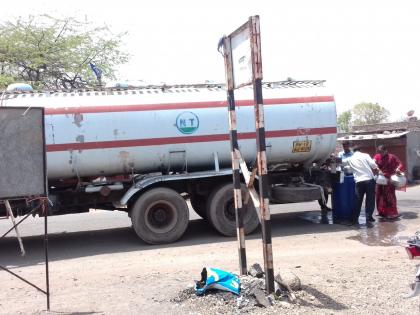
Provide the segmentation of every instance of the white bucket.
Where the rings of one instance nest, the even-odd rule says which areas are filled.
[[[387,185],[388,183],[388,179],[383,175],[379,174],[376,179],[376,184],[381,185]]]

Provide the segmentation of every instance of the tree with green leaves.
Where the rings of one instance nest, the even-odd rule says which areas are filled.
[[[390,112],[385,108],[381,106],[377,103],[359,103],[352,108],[352,113],[354,117],[353,125],[362,125],[375,124],[379,123],[386,122],[390,114]]]
[[[128,54],[121,50],[122,34],[113,35],[106,26],[93,26],[87,22],[81,22],[72,17],[60,19],[46,15],[26,17],[0,24],[0,89],[5,88],[8,84],[16,82],[23,82],[31,84],[35,88],[58,89],[84,88],[97,85],[101,78],[115,79],[115,67],[128,61]]]
[[[337,123],[341,131],[349,132],[350,130],[352,118],[352,114],[351,110],[347,110],[339,115],[337,119]]]

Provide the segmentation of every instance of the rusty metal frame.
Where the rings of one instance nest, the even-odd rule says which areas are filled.
[[[236,155],[239,150],[238,138],[236,120],[236,116],[234,96],[233,67],[232,69],[232,52],[229,38],[223,38],[224,48],[224,58],[226,70],[227,82],[227,93],[229,120],[229,131],[231,148],[232,168],[234,191],[233,189],[234,196],[235,214],[237,231],[239,263],[240,275],[247,275],[247,265],[245,241],[245,235],[243,223],[242,189],[241,185],[239,168],[240,168],[238,156]]]
[[[3,198],[0,202],[4,202],[13,217],[13,213],[10,207],[9,200],[17,199],[18,200],[26,199],[26,204],[38,200],[40,203],[21,219],[17,223],[13,220],[12,228],[0,236],[0,239],[5,237],[13,230],[17,231],[17,227],[28,218],[31,214],[35,214],[41,208],[41,213],[44,217],[44,242],[45,264],[45,275],[46,289],[44,290],[38,286],[10,270],[6,267],[0,265],[0,269],[8,273],[36,289],[46,295],[47,311],[50,311],[50,294],[49,271],[49,263],[48,240],[48,210],[49,208],[47,194],[47,181],[46,164],[45,141],[45,126],[44,119],[45,115],[42,107],[42,128],[43,158],[43,194],[30,199],[22,196],[17,196],[13,198]],[[22,254],[24,254],[23,250]]]
[[[249,20],[228,36],[223,37],[222,41],[227,87],[227,92],[232,163],[235,209],[236,220],[240,271],[241,275],[245,275],[247,271],[246,264],[246,259],[245,236],[243,222],[243,205],[241,188],[240,169],[244,177],[249,194],[258,214],[262,228],[262,233],[264,264],[265,269],[266,291],[270,293],[274,292],[274,275],[271,230],[269,202],[269,186],[267,166],[262,86],[262,66],[259,16],[251,16]],[[250,173],[246,164],[242,158],[238,144],[236,114],[235,107],[234,89],[251,84],[253,85],[254,93],[254,103],[256,138],[257,150],[257,167]],[[232,46],[232,38],[243,35],[245,32],[249,32],[244,37],[249,39],[251,56],[252,74],[252,80],[249,82],[235,82],[235,73]],[[258,172],[259,195],[252,186]]]
[[[45,280],[46,282],[46,290],[42,289],[33,283],[13,272],[5,266],[0,265],[0,269],[5,271],[22,281],[33,287],[42,293],[46,295],[47,303],[47,310],[50,311],[50,296],[49,273],[49,264],[48,241],[48,199],[44,197],[39,197],[41,198],[37,198],[41,203],[27,214],[10,228],[7,232],[0,236],[0,239],[6,237],[11,231],[15,229],[24,221],[31,215],[36,213],[41,206],[42,210],[42,214],[44,215],[44,244],[46,276]]]

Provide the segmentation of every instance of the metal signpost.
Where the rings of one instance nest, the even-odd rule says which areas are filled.
[[[243,221],[243,204],[239,169],[242,171],[250,196],[259,215],[262,231],[263,249],[266,283],[266,291],[270,293],[274,292],[274,276],[269,205],[266,150],[263,103],[262,88],[262,67],[259,16],[253,16],[244,24],[228,36],[225,36],[220,44],[223,48],[227,86],[227,94],[229,110],[229,120],[232,162],[235,206],[240,270],[241,276],[247,273],[246,259],[245,236]],[[252,84],[254,91],[254,104],[257,150],[257,168],[250,173],[239,151],[238,140],[240,136],[237,131],[234,90]],[[258,170],[259,195],[252,186]]]

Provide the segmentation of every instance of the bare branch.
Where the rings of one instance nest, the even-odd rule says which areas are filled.
[[[66,29],[69,22],[69,19],[67,19],[62,27],[59,33],[56,37],[54,41],[55,44],[62,35]]]
[[[46,31],[42,30],[41,37],[37,43],[37,46],[40,50],[40,45],[43,40],[45,36],[45,32]]]

